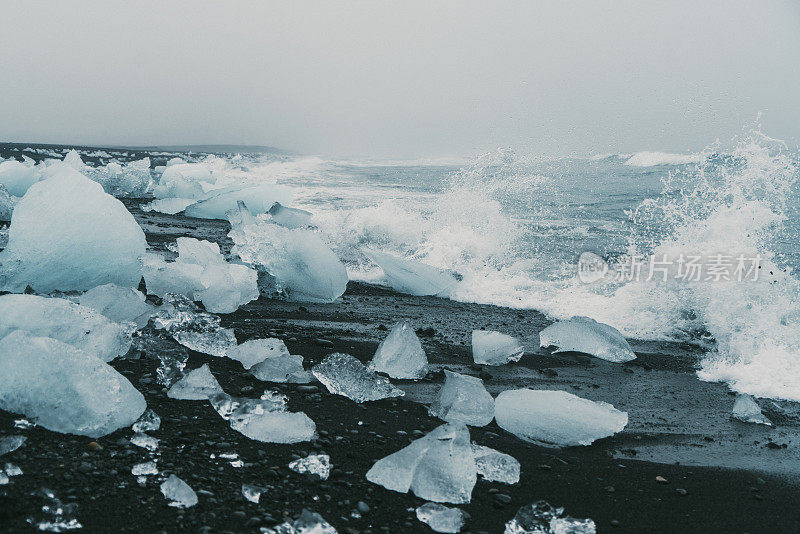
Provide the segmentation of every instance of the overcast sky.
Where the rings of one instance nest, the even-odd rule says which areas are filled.
[[[570,155],[647,150],[682,151],[699,149],[718,138],[725,140],[741,132],[762,110],[764,133],[796,143],[800,135],[800,2],[788,1],[538,2],[252,2],[22,1],[0,0],[0,141],[102,144],[265,144],[317,155],[419,157],[471,154],[508,146],[530,154]]]

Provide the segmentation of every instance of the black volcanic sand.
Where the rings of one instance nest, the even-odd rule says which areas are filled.
[[[47,485],[66,503],[76,503],[84,532],[254,532],[297,515],[304,507],[319,513],[341,532],[431,532],[417,520],[413,509],[424,501],[368,483],[364,475],[374,461],[400,449],[443,422],[428,416],[426,406],[442,382],[444,368],[481,376],[491,393],[518,387],[562,389],[593,400],[604,400],[630,413],[630,423],[624,432],[586,447],[553,449],[527,444],[493,424],[469,430],[474,441],[512,455],[522,463],[522,478],[516,486],[478,480],[471,503],[462,507],[472,517],[465,531],[499,533],[520,507],[543,498],[575,517],[592,517],[601,532],[800,532],[800,494],[796,488],[800,424],[767,402],[762,404],[777,426],[773,429],[729,420],[733,399],[724,385],[700,382],[693,373],[701,353],[685,345],[631,341],[639,359],[627,364],[613,364],[577,354],[552,355],[538,348],[538,333],[549,321],[537,312],[400,295],[382,288],[352,282],[342,298],[331,304],[299,304],[261,298],[222,318],[224,326],[234,328],[239,341],[272,336],[283,338],[292,353],[303,355],[311,366],[333,352],[347,352],[367,362],[394,321],[409,318],[420,331],[433,371],[423,382],[394,381],[407,392],[405,398],[358,404],[317,387],[263,383],[252,378],[236,361],[191,353],[189,369],[207,362],[225,390],[234,395],[258,397],[266,388],[287,394],[291,411],[305,411],[316,423],[320,438],[310,443],[284,445],[257,443],[232,430],[207,402],[170,400],[155,380],[155,361],[120,359],[111,364],[131,380],[162,419],[161,429],[150,434],[160,439],[160,474],[177,474],[199,494],[199,504],[186,510],[169,507],[158,489],[161,478],[154,477],[142,488],[129,471],[133,465],[151,459],[149,452],[128,443],[133,431],[124,429],[97,440],[99,451],[90,438],[58,434],[43,429],[15,430],[14,415],[0,411],[0,434],[23,434],[29,438],[24,447],[0,459],[20,466],[25,473],[0,488],[0,532],[31,531],[26,521],[42,504],[33,493]],[[228,252],[227,223],[141,212],[135,200],[126,202],[145,230],[152,249],[161,250],[180,235],[218,240]],[[518,364],[482,368],[471,363],[469,335],[476,328],[496,329],[523,337],[528,351]],[[290,471],[287,463],[315,451],[328,453],[334,466],[330,479],[324,482]],[[264,486],[260,504],[245,502],[240,491],[242,482]],[[235,468],[218,454],[236,452],[245,465]],[[351,515],[361,501],[370,508],[360,519]]]

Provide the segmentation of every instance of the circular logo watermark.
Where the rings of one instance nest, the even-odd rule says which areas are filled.
[[[608,263],[602,257],[595,253],[586,251],[580,254],[578,261],[578,279],[583,283],[592,283],[603,278],[609,270]]]

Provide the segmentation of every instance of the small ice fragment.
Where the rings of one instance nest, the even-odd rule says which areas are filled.
[[[254,440],[273,443],[294,443],[311,440],[316,434],[316,424],[303,412],[291,413],[285,411],[286,398],[281,395],[267,395],[266,391],[263,399],[235,398],[223,393],[212,396],[209,400],[214,407],[223,418],[229,421],[233,429]]]
[[[130,443],[134,445],[145,449],[152,452],[158,449],[159,440],[146,434],[142,433],[135,433],[131,439],[130,438]]]
[[[472,426],[484,426],[489,424],[494,417],[494,400],[485,388],[482,379],[445,370],[446,380],[429,412],[433,416],[438,417],[449,422],[460,422]]]
[[[304,370],[303,363],[304,358],[300,355],[280,354],[268,357],[259,363],[250,368],[251,374],[259,380],[264,381],[280,383],[307,383],[313,380],[312,374]]]
[[[336,529],[324,520],[322,516],[303,508],[302,514],[292,522],[288,521],[280,525],[273,529],[269,528],[262,528],[262,534],[337,534]]]
[[[187,349],[172,338],[162,330],[153,329],[152,324],[136,334],[138,334],[133,340],[133,348],[147,358],[160,361],[156,372],[157,382],[166,387],[170,387],[184,376],[184,369],[189,356]]]
[[[76,519],[77,509],[77,504],[73,503],[64,506],[51,490],[43,488],[37,493],[44,499],[44,503],[41,509],[42,515],[38,519],[34,517],[28,517],[27,522],[39,531],[52,532],[63,532],[71,530],[82,529],[82,524]]]
[[[321,480],[327,480],[329,476],[331,468],[330,459],[329,455],[325,454],[308,455],[307,457],[298,459],[288,464],[289,468],[297,473],[314,475],[318,476]]]
[[[27,437],[19,435],[11,435],[0,438],[0,456],[7,454],[16,450],[22,446],[27,440]]]
[[[387,279],[388,284],[397,292],[418,296],[433,295],[443,297],[448,297],[459,280],[453,273],[430,266],[417,261],[402,259],[386,253],[365,249],[364,253],[373,261],[381,267]]]
[[[37,425],[36,424],[24,418],[22,419],[15,420],[14,425],[15,428],[27,430],[28,429],[33,428]]]
[[[473,443],[472,448],[478,474],[488,481],[495,481],[510,484],[515,484],[519,482],[520,476],[520,464],[516,459],[509,455],[487,447],[478,445]]]
[[[6,462],[5,467],[5,474],[9,477],[19,476],[23,474],[22,469],[18,466],[14,464]]]
[[[198,503],[198,499],[197,495],[194,491],[188,484],[178,477],[173,474],[161,484],[160,488],[162,493],[166,499],[171,501],[169,505],[174,507],[185,508],[194,506]]]
[[[131,471],[132,475],[137,476],[157,475],[159,472],[155,461],[149,461],[133,465]]]
[[[335,353],[328,356],[319,364],[313,367],[311,371],[314,375],[331,393],[345,396],[358,403],[377,400],[386,398],[403,396],[405,392],[393,386],[389,380],[370,371],[358,360],[349,354]]]
[[[555,508],[545,501],[540,501],[521,507],[512,520],[506,523],[504,534],[595,534],[596,530],[595,523],[590,519],[576,519],[564,515],[564,508]]]
[[[243,483],[241,487],[241,491],[244,498],[248,501],[257,504],[259,503],[261,494],[263,490],[262,488],[254,485]]]
[[[190,372],[170,388],[166,394],[170,398],[184,400],[205,400],[212,396],[223,392],[221,387],[209,369],[208,364],[204,365]]]
[[[112,321],[117,323],[132,322],[142,329],[147,323],[151,313],[155,313],[155,307],[147,303],[143,294],[134,288],[118,286],[114,284],[104,284],[88,291],[78,298],[78,304],[93,309]]]
[[[416,379],[425,377],[428,369],[428,361],[420,341],[408,319],[396,323],[388,335],[379,345],[373,359],[369,365],[369,369],[388,374],[391,378],[406,379]]]
[[[272,221],[281,226],[292,229],[297,228],[304,228],[310,226],[311,220],[313,214],[304,210],[285,206],[278,202],[275,202],[268,212]]]
[[[472,349],[473,359],[476,364],[492,365],[494,366],[519,361],[525,352],[521,342],[515,337],[495,331],[475,330],[472,333]]]
[[[740,394],[737,397],[732,410],[732,417],[743,422],[760,424],[772,426],[772,422],[763,414],[760,407],[752,396],[745,394]]]
[[[152,324],[155,329],[163,330],[179,343],[192,350],[215,356],[225,356],[229,349],[236,346],[236,340],[233,330],[220,327],[220,317],[202,311],[190,300],[182,295],[168,294],[163,297],[163,302],[160,310],[152,319]]]
[[[10,482],[10,478],[2,471],[0,471],[0,486],[5,485],[6,485]]]
[[[572,351],[588,354],[611,362],[620,363],[634,360],[636,356],[627,341],[618,330],[606,324],[598,322],[588,317],[577,316],[567,320],[557,322],[547,327],[540,332],[540,347],[554,346],[558,348],[553,352],[563,352]]]
[[[137,433],[142,432],[156,431],[160,429],[161,419],[152,409],[147,409],[137,421],[132,426],[132,430]]]
[[[608,403],[591,401],[562,391],[518,389],[501,392],[495,400],[495,417],[498,425],[505,430],[514,434],[525,441],[559,447],[563,446],[588,445],[598,439],[610,436],[623,430],[628,421],[628,414],[618,410]]]
[[[229,350],[226,357],[239,361],[245,369],[249,369],[268,358],[274,357],[287,356],[290,354],[283,341],[277,338],[268,338],[264,339],[255,339],[249,340]]]
[[[428,525],[434,532],[452,534],[457,534],[463,527],[468,514],[462,510],[445,506],[437,503],[433,503],[429,502],[424,504],[416,509],[416,513],[418,520]]]

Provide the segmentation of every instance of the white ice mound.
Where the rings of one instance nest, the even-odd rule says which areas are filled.
[[[366,474],[367,480],[391,490],[406,493],[410,490],[419,497],[430,501],[460,504],[470,502],[472,490],[477,480],[477,471],[470,443],[470,436],[466,426],[459,424],[445,424],[435,429],[425,436],[413,442],[403,449],[376,462]]]
[[[147,407],[143,397],[124,376],[95,356],[55,339],[34,336],[26,332],[16,331],[0,339],[0,409],[34,419],[38,425],[53,431],[82,435],[97,438],[133,424],[140,417]]]
[[[153,191],[154,196],[158,199],[171,198],[199,198],[205,195],[203,184],[213,184],[216,180],[212,175],[209,169],[202,163],[179,163],[169,166],[165,169]]]
[[[540,332],[540,347],[557,346],[556,352],[563,352],[572,351],[588,354],[611,362],[620,363],[634,360],[636,356],[627,341],[618,330],[606,324],[598,322],[588,317],[577,316],[567,320],[557,322],[547,327]]]
[[[297,228],[304,228],[310,226],[313,214],[307,211],[282,205],[280,202],[275,202],[268,212],[271,221],[281,226],[292,229]]]
[[[369,365],[369,369],[388,374],[391,378],[406,379],[413,379],[424,378],[428,371],[428,360],[420,341],[408,319],[395,324],[389,334],[379,345],[373,359]]]
[[[106,362],[125,354],[131,346],[130,329],[111,321],[97,311],[64,299],[22,294],[7,294],[0,297],[0,339],[14,331],[23,330],[35,336],[49,337],[73,346]]]
[[[563,446],[588,445],[598,439],[610,436],[623,430],[628,421],[627,413],[618,410],[608,403],[591,401],[563,391],[518,389],[501,392],[495,400],[495,418],[498,425],[505,430],[526,441],[546,445],[559,447]]]
[[[197,495],[190,486],[176,475],[172,474],[168,479],[161,484],[160,489],[165,498],[170,501],[170,506],[182,508],[192,507],[198,503],[198,499]]]
[[[320,363],[311,369],[312,374],[332,393],[347,397],[358,403],[405,395],[403,391],[393,386],[389,380],[371,371],[358,360],[349,354],[336,353],[328,356]]]
[[[745,394],[740,394],[737,397],[732,410],[732,417],[743,422],[760,424],[772,426],[772,422],[763,414],[760,407],[752,396]]]
[[[418,296],[434,295],[447,298],[459,280],[450,272],[443,270],[415,261],[404,259],[385,253],[369,249],[364,249],[364,253],[373,261],[380,266],[384,273],[388,284],[397,292]]]
[[[207,363],[199,368],[194,369],[177,382],[168,390],[167,395],[170,398],[184,400],[206,400],[210,397],[224,392],[216,379],[210,371]]]
[[[495,481],[510,484],[516,484],[520,478],[520,464],[516,459],[509,455],[487,447],[478,445],[473,443],[472,448],[477,470],[479,475],[488,481]]]
[[[519,339],[509,335],[494,331],[474,330],[472,333],[472,347],[473,359],[475,363],[494,366],[519,361],[524,353],[524,349]]]
[[[259,185],[237,186],[213,190],[199,200],[185,208],[184,214],[190,217],[209,219],[226,219],[226,212],[236,209],[239,201],[243,202],[253,215],[267,213],[275,203],[290,203],[293,196],[291,190],[287,187],[275,184],[257,184]]]
[[[0,162],[0,183],[4,186],[11,195],[19,197],[24,196],[28,188],[41,179],[41,173],[40,169],[32,165],[28,165],[14,160],[9,160]]]
[[[452,534],[460,533],[468,516],[465,512],[457,508],[452,508],[436,503],[426,503],[416,509],[416,513],[418,520],[428,525],[434,532]]]
[[[155,307],[147,303],[143,294],[137,290],[129,287],[123,287],[112,284],[104,284],[88,291],[78,298],[78,303],[82,306],[94,309],[112,321],[119,323],[124,322],[132,322],[140,328],[146,325],[151,314],[155,312]]]
[[[484,426],[490,423],[494,417],[494,400],[485,388],[481,379],[476,377],[461,374],[445,370],[446,380],[435,401],[429,410],[431,415],[452,423],[460,422],[472,426]]]
[[[61,165],[51,178],[35,183],[15,207],[9,231],[8,245],[0,254],[0,289],[13,292],[22,292],[28,285],[38,292],[50,292],[56,290],[87,290],[106,283],[137,287],[141,278],[140,257],[144,254],[146,246],[144,233],[132,216],[121,202],[103,191],[102,187],[71,168]]]
[[[233,250],[242,260],[266,272],[265,282],[259,281],[262,294],[283,293],[290,301],[309,302],[332,302],[343,294],[347,286],[348,278],[345,267],[334,253],[315,232],[305,229],[288,229],[261,218],[257,219],[241,211],[247,208],[241,207],[231,211],[232,230],[229,235],[235,243]]]

